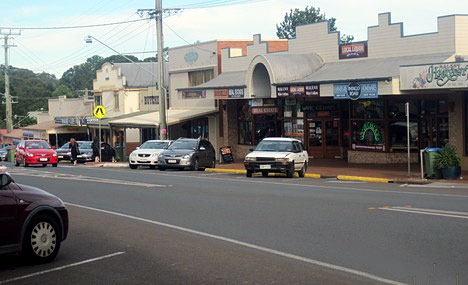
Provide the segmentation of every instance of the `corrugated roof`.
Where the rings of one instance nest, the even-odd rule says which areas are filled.
[[[157,62],[139,62],[135,63],[114,63],[113,65],[121,69],[121,75],[125,76],[126,82],[126,86],[132,88],[145,88],[151,86],[156,86],[158,79],[158,66]],[[167,63],[165,63],[165,69],[166,73],[165,78],[165,82],[167,82],[168,75],[167,74]]]
[[[341,60],[337,62],[327,63],[321,68],[315,72],[301,79],[282,83],[317,83],[343,81],[374,79],[398,77],[400,76],[400,65],[426,64],[431,63],[443,62],[454,54],[434,54],[430,55],[410,56],[372,59]]]
[[[27,126],[22,128],[24,130],[48,130],[53,129],[57,127],[63,126],[65,125],[59,125],[54,122],[56,121],[48,121],[44,122],[34,125]]]
[[[320,69],[323,65],[323,60],[318,55],[314,54],[288,54],[283,53],[279,54],[272,54],[260,55],[260,57],[264,57],[268,63],[272,71],[272,76],[275,78],[271,78],[272,83],[277,83],[288,82],[302,78]]]
[[[200,85],[194,87],[182,88],[177,89],[179,90],[195,90],[193,89],[199,90],[208,89],[221,88],[244,87],[246,86],[245,81],[246,71],[236,71],[234,72],[226,72],[222,73],[218,76],[211,80]]]

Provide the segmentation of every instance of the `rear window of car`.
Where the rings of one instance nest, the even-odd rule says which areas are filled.
[[[25,145],[26,148],[33,149],[50,149],[50,145],[46,142],[26,142]]]
[[[168,146],[169,144],[169,142],[150,142],[148,141],[144,143],[140,146],[140,149],[162,149]]]

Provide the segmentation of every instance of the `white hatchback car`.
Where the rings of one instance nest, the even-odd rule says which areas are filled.
[[[153,169],[158,165],[158,158],[159,154],[169,146],[173,142],[169,140],[148,140],[130,154],[129,161],[129,166],[131,169],[135,169],[139,166],[144,166],[144,165],[148,166]]]
[[[246,171],[246,176],[251,178],[253,173],[260,172],[266,177],[271,172],[282,173],[286,173],[287,177],[291,178],[294,176],[294,172],[298,172],[299,177],[304,177],[306,172],[309,161],[308,154],[304,147],[303,143],[299,140],[291,138],[270,137],[262,140],[253,151],[245,157],[244,164]]]

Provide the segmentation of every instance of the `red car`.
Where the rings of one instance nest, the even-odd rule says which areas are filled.
[[[41,140],[26,140],[19,143],[17,147],[15,156],[16,162],[16,166],[19,166],[21,164],[26,167],[32,164],[42,164],[44,167],[51,163],[53,167],[57,167],[58,161],[58,157],[56,151],[52,149],[48,142]]]
[[[68,212],[62,200],[42,190],[28,186],[16,184],[12,179],[8,173],[0,170],[0,254],[5,254],[20,253],[38,263],[48,262],[54,259],[58,253],[62,241],[66,240],[69,225]]]

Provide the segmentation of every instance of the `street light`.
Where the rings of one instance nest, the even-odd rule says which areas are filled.
[[[164,85],[162,81],[163,76],[159,76],[155,74],[151,71],[146,69],[140,65],[136,62],[114,49],[98,39],[90,35],[84,38],[85,43],[93,43],[93,39],[111,50],[120,55],[134,64],[140,66],[138,67],[156,77],[160,78],[158,83],[159,95],[160,100],[159,101],[159,119],[160,137],[166,137],[166,129],[167,124],[166,119],[166,113],[165,100],[165,95],[166,89],[165,91]]]

